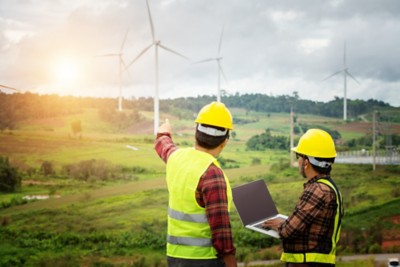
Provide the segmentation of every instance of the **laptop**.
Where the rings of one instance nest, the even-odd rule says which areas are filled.
[[[261,226],[264,221],[279,217],[287,220],[287,216],[279,214],[266,185],[262,179],[245,184],[232,188],[233,199],[236,209],[243,224],[247,228],[265,234],[269,235],[275,238],[280,238],[278,232],[274,230],[267,230]]]

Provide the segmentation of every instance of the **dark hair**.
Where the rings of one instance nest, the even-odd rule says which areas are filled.
[[[297,158],[302,157],[303,159],[307,159],[310,163],[315,171],[321,174],[324,174],[329,175],[332,169],[332,167],[330,166],[327,168],[323,168],[315,165],[310,162],[307,156],[302,154],[296,153],[296,156]],[[336,158],[327,158],[313,157],[318,161],[322,161],[334,163],[335,159]]]
[[[227,135],[221,136],[212,136],[205,133],[199,131],[196,126],[195,140],[196,140],[197,145],[207,149],[213,149],[217,147],[223,143],[226,139],[229,139],[229,129],[226,134]],[[224,131],[227,129],[220,127],[205,124],[201,124],[202,126],[216,129],[220,131]]]
[[[324,174],[329,175],[332,169],[332,166],[327,167],[329,168],[324,168],[317,166],[314,165],[310,163],[314,169],[316,171],[321,174]],[[335,159],[336,158],[325,158],[313,157],[318,161],[322,161],[334,163]]]

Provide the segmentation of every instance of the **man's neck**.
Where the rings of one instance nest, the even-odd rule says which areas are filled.
[[[315,177],[321,175],[313,169],[311,169],[306,173],[307,181],[309,181]]]
[[[217,157],[220,153],[221,151],[220,147],[219,147],[212,149],[207,149],[198,145],[195,145],[195,149],[209,154],[213,156],[213,157]]]

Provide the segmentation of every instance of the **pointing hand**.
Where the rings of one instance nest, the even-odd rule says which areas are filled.
[[[164,123],[160,126],[157,133],[171,133],[172,129],[171,130],[171,126],[168,119],[166,119]]]

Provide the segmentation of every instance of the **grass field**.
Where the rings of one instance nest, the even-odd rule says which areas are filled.
[[[0,236],[4,242],[0,246],[0,265],[11,262],[13,266],[25,266],[28,261],[33,266],[61,266],[67,261],[72,266],[165,266],[164,253],[166,222],[166,214],[168,195],[165,183],[165,166],[153,150],[153,134],[144,134],[140,128],[136,134],[133,126],[128,132],[121,132],[100,121],[95,110],[86,110],[83,114],[44,120],[24,122],[17,130],[0,133],[0,156],[8,157],[12,165],[18,167],[23,178],[21,192],[9,194],[0,193],[0,203],[10,204],[0,210]],[[233,186],[257,179],[263,179],[268,185],[280,212],[290,214],[302,189],[304,181],[298,173],[297,168],[289,167],[289,154],[285,151],[247,151],[245,143],[251,136],[262,133],[268,128],[275,135],[289,135],[289,114],[266,114],[234,110],[234,115],[254,122],[235,126],[236,137],[232,138],[221,156],[232,168],[224,168]],[[396,188],[400,188],[399,166],[378,166],[377,171],[372,172],[371,166],[336,164],[332,174],[344,196],[347,215],[344,226],[368,229],[377,224],[376,220],[370,220],[371,216],[380,220],[399,214],[400,194]],[[267,249],[280,243],[243,229],[236,212],[232,212],[232,222],[235,241],[238,247],[238,257],[240,261],[274,258],[279,257],[279,251]],[[361,134],[359,128],[355,131],[349,126],[339,120],[309,115],[302,115],[297,117],[299,122],[339,129],[343,138],[353,138]],[[174,130],[174,141],[181,147],[193,146],[193,121],[177,119],[167,114],[161,116],[169,118]],[[111,170],[107,179],[100,179],[91,176],[83,181],[65,175],[66,166],[76,167],[82,163],[96,163],[95,167]],[[70,122],[77,119],[82,121],[83,132],[81,137],[71,135]],[[20,205],[19,200],[25,195],[49,195],[50,199],[33,201]],[[52,175],[44,176],[40,169],[44,162],[50,162],[55,171]],[[371,246],[360,241],[360,246]],[[146,118],[152,114],[142,113]],[[118,173],[117,178],[113,178],[114,172]],[[349,253],[344,249],[340,253]],[[397,227],[390,224],[386,227]],[[138,148],[134,150],[126,146]]]

